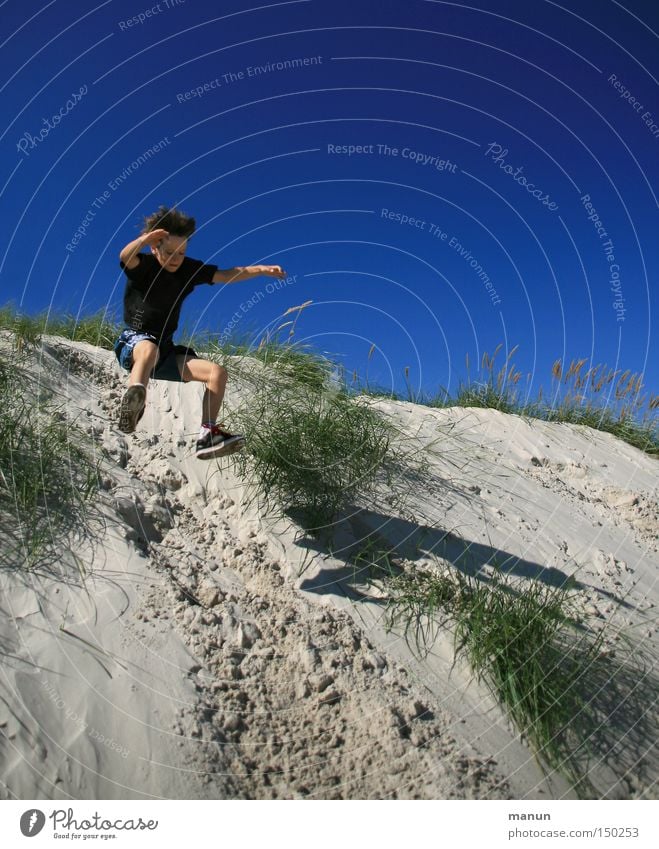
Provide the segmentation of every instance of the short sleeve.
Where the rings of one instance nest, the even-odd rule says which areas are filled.
[[[207,264],[199,260],[190,258],[186,258],[186,266],[184,271],[185,275],[186,284],[191,288],[197,285],[204,284],[212,284],[214,276],[218,269],[218,266],[214,264]]]
[[[139,264],[133,268],[128,268],[125,263],[121,260],[119,262],[121,268],[132,282],[140,283],[145,281],[147,273],[147,255],[141,253],[137,255]]]

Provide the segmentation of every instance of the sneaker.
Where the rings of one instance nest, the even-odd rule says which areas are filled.
[[[219,425],[215,425],[211,428],[203,426],[200,436],[196,444],[196,457],[199,459],[208,459],[229,454],[239,450],[243,448],[245,443],[245,437],[241,435],[233,435],[224,430]]]
[[[119,422],[119,430],[125,433],[131,433],[135,431],[136,427],[144,412],[145,407],[146,393],[145,387],[140,384],[135,384],[127,389],[122,398],[120,407]]]

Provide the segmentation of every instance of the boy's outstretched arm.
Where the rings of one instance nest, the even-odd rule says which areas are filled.
[[[144,246],[156,246],[169,235],[168,231],[161,229],[157,229],[141,235],[137,238],[126,245],[120,252],[120,259],[125,265],[129,269],[135,268],[139,263],[137,257]]]
[[[286,272],[278,265],[255,265],[257,266],[236,267],[224,270],[219,268],[213,277],[213,283],[232,283],[250,279],[253,277],[262,275],[281,278],[286,276]]]

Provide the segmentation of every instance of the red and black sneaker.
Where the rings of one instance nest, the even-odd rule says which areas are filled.
[[[243,448],[245,444],[245,436],[237,434],[232,434],[222,429],[221,425],[213,425],[210,427],[203,425],[201,431],[200,436],[196,444],[196,457],[199,459],[210,459],[215,457],[228,455]]]

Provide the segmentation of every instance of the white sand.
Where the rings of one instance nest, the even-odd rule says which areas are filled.
[[[41,361],[43,380],[69,397],[69,408],[111,454],[86,535],[76,541],[73,551],[86,576],[81,581],[64,539],[59,562],[42,572],[2,571],[0,754],[3,798],[169,798],[574,798],[571,788],[561,776],[545,776],[500,707],[462,661],[454,665],[452,636],[444,630],[428,656],[420,658],[401,633],[387,632],[382,608],[340,559],[341,551],[375,530],[409,562],[427,567],[432,553],[466,570],[478,569],[495,554],[513,576],[551,581],[575,574],[592,614],[606,624],[613,655],[621,629],[652,659],[657,654],[657,462],[610,436],[581,427],[524,420],[490,410],[435,410],[399,402],[373,401],[407,435],[400,446],[424,463],[424,483],[398,480],[393,491],[405,499],[403,512],[386,491],[342,523],[334,558],[316,550],[289,522],[266,517],[247,498],[230,459],[202,464],[193,457],[201,387],[151,382],[147,411],[134,435],[124,436],[116,430],[116,411],[125,380],[110,351],[51,339]],[[656,798],[656,685],[653,674],[637,675],[626,700],[617,684],[610,692],[623,704],[598,735],[601,751],[589,775],[603,798]],[[233,380],[227,400],[244,390]],[[639,699],[645,707],[637,717],[631,708]]]

